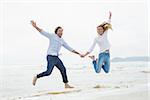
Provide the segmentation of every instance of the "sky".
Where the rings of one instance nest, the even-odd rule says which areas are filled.
[[[118,57],[141,56],[148,56],[149,43],[148,16],[148,6],[147,1],[143,0],[83,0],[82,2],[78,0],[60,0],[46,0],[42,1],[32,0],[2,0],[0,4],[0,23],[0,40],[0,63],[5,65],[10,64],[23,64],[28,65],[32,64],[36,65],[45,64],[46,62],[46,56],[48,45],[48,39],[43,36],[36,31],[30,24],[30,20],[35,20],[38,26],[48,32],[53,33],[56,26],[63,26],[64,32],[63,37],[68,44],[73,48],[81,53],[85,53],[91,45],[95,36],[97,35],[96,30],[96,26],[103,22],[108,20],[108,15],[110,10],[112,13],[112,23],[113,31],[109,31],[108,36],[111,46],[110,52],[111,54],[111,58]],[[82,58],[62,48],[60,52],[63,54],[59,57],[65,62],[76,63],[80,63],[85,62],[90,60],[86,57],[87,58]],[[98,55],[98,45],[91,54]]]

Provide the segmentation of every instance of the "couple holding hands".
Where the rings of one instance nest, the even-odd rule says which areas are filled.
[[[38,31],[39,31],[39,33],[43,35],[49,39],[49,46],[47,52],[47,70],[41,73],[34,76],[32,84],[35,85],[38,78],[44,77],[45,76],[49,76],[51,74],[54,67],[55,66],[59,69],[62,76],[63,81],[65,86],[65,88],[75,88],[68,84],[68,80],[67,76],[66,69],[63,63],[59,58],[59,52],[62,46],[68,50],[74,53],[79,55],[80,57],[84,57],[91,53],[93,50],[96,44],[98,44],[99,48],[99,54],[97,60],[94,55],[90,56],[89,56],[92,60],[93,65],[96,73],[100,73],[101,69],[101,68],[107,73],[109,72],[110,66],[110,53],[109,55],[110,44],[107,38],[107,34],[109,29],[112,29],[112,27],[110,23],[111,21],[111,17],[112,15],[110,11],[109,13],[109,18],[107,22],[103,22],[103,23],[97,26],[97,33],[98,33],[94,40],[92,45],[89,49],[85,54],[81,54],[76,51],[68,45],[62,37],[63,33],[63,28],[59,26],[57,27],[56,28],[54,32],[55,32],[55,34],[51,33],[49,33],[38,27],[34,21],[32,19],[31,23],[34,28]]]

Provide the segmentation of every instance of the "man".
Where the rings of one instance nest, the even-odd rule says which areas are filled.
[[[62,27],[58,26],[57,28],[56,26],[55,33],[56,34],[51,34],[46,32],[42,29],[38,27],[37,26],[36,24],[32,19],[31,23],[33,27],[43,35],[49,39],[49,47],[47,51],[47,70],[41,73],[36,75],[33,79],[33,85],[35,85],[38,78],[44,77],[45,76],[49,76],[51,74],[54,67],[55,66],[59,69],[62,76],[63,81],[65,85],[65,88],[74,88],[68,84],[68,80],[66,72],[66,69],[63,63],[59,58],[58,56],[59,54],[59,50],[60,52],[61,46],[62,46],[68,50],[74,53],[79,55],[80,56],[82,55],[76,51],[69,46],[64,40],[62,37],[63,33],[63,31]]]

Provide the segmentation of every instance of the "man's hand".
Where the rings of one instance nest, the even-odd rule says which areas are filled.
[[[87,52],[84,54],[80,54],[80,57],[84,58],[86,56],[91,52]]]
[[[36,22],[35,22],[32,20],[30,21],[33,27],[36,27]]]
[[[85,57],[85,54],[80,54],[80,57],[83,58]]]
[[[35,23],[32,19],[30,22],[31,22],[32,26],[40,32],[42,31],[42,29],[36,26],[36,21]]]

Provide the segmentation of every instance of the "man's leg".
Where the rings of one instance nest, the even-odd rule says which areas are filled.
[[[62,76],[63,81],[65,84],[65,88],[74,88],[68,84],[68,80],[67,76],[66,69],[62,61],[58,58],[58,63],[57,61],[56,67],[59,69]]]
[[[47,56],[47,70],[39,74],[33,78],[33,85],[35,85],[38,78],[50,75],[54,67],[55,63],[55,58],[50,56]]]

